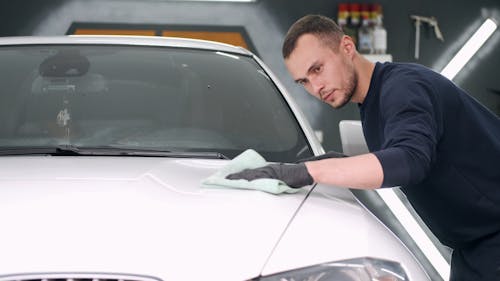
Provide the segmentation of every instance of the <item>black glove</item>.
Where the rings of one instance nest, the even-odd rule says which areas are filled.
[[[301,163],[309,161],[313,161],[326,159],[331,158],[342,158],[347,156],[343,154],[338,152],[333,151],[329,151],[324,154],[316,156],[309,157],[307,158],[301,159],[295,162],[296,163]]]
[[[257,179],[264,178],[278,179],[284,182],[289,186],[293,188],[299,188],[313,183],[313,180],[311,176],[308,172],[306,167],[304,163],[299,164],[271,164],[260,168],[252,169],[246,169],[240,172],[228,175],[226,179],[236,180],[239,179],[244,179],[250,181]]]

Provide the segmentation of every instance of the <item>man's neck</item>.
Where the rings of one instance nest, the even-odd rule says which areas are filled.
[[[363,103],[367,95],[368,90],[370,85],[371,78],[374,72],[375,64],[368,60],[360,54],[356,53],[353,58],[354,67],[358,77],[357,85],[356,90],[351,100],[352,102],[357,103]]]

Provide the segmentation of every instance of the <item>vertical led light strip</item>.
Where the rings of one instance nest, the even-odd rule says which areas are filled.
[[[382,199],[410,235],[429,261],[434,267],[443,280],[449,280],[450,274],[450,266],[422,228],[400,199],[393,189],[387,188],[376,190]]]
[[[497,25],[494,20],[488,18],[465,44],[460,50],[453,58],[445,67],[440,73],[449,79],[452,80],[455,76],[479,49],[493,33],[496,29]]]

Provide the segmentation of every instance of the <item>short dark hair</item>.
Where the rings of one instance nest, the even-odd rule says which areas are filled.
[[[344,33],[340,27],[331,19],[325,16],[319,15],[306,15],[298,20],[291,26],[286,35],[284,41],[282,48],[282,54],[284,59],[288,58],[295,48],[297,40],[304,34],[313,34],[319,37],[325,44],[330,46],[334,51],[338,51],[338,46]]]

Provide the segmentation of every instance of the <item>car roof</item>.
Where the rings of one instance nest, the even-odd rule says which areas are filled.
[[[147,46],[175,47],[182,48],[199,49],[219,51],[229,52],[244,55],[253,55],[251,52],[241,47],[231,45],[212,41],[174,37],[150,36],[133,36],[111,35],[70,35],[66,36],[29,36],[7,37],[0,37],[0,46],[25,45],[65,44],[112,45]]]

